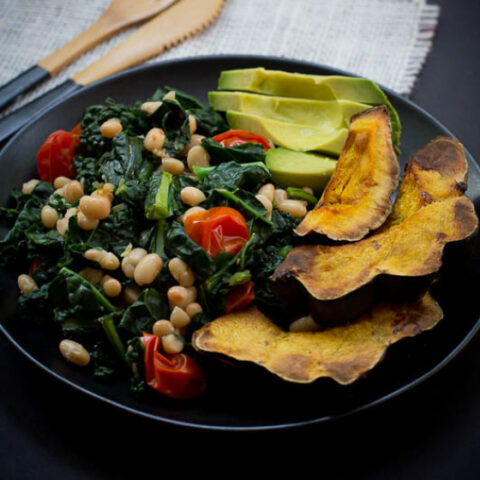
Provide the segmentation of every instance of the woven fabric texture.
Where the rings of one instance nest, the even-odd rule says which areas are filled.
[[[309,61],[339,68],[370,78],[400,93],[408,95],[412,89],[430,48],[439,14],[439,6],[425,4],[425,0],[228,0],[219,18],[209,28],[150,61],[210,54],[255,54],[272,55]],[[99,16],[109,4],[109,0],[0,0],[0,85],[36,63],[80,33]],[[96,60],[138,27],[131,27],[85,54],[52,79],[17,100],[10,111],[60,83]]]

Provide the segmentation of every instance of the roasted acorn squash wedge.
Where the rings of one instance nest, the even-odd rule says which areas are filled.
[[[400,167],[392,143],[392,136],[389,110],[384,106],[379,106],[360,113],[352,117],[346,141],[332,176],[315,208],[307,214],[295,231],[300,237],[312,232],[325,235],[333,240],[355,241],[363,238],[372,230],[381,226],[392,210],[390,198],[398,185]]]
[[[241,361],[254,362],[287,381],[299,383],[310,383],[321,377],[329,377],[341,384],[350,384],[375,366],[383,357],[388,346],[406,337],[412,337],[434,327],[441,319],[443,315],[441,308],[430,295],[426,294],[423,298],[413,303],[400,305],[386,304],[379,304],[355,322],[350,324],[317,332],[285,332],[254,307],[244,311],[229,314],[214,320],[195,332],[193,336],[193,346],[200,351],[221,354]]]
[[[320,322],[333,323],[351,320],[369,308],[378,300],[405,301],[420,297],[427,289],[434,273],[440,269],[445,245],[469,238],[477,231],[478,222],[473,203],[464,194],[466,187],[467,164],[462,145],[450,138],[437,138],[409,159],[402,185],[391,215],[384,226],[367,238],[355,243],[336,246],[314,245],[305,245],[295,248],[277,268],[272,277],[272,289],[283,301],[298,302],[298,283],[306,290],[314,318]],[[296,298],[288,297],[290,291]]]

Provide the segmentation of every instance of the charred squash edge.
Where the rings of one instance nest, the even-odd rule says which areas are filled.
[[[382,105],[364,111],[352,116],[349,131],[345,144],[338,161],[337,166],[316,207],[306,215],[295,231],[300,237],[313,232],[324,235],[335,241],[354,241],[362,239],[371,231],[381,226],[392,210],[390,198],[398,186],[400,166],[392,144],[390,115],[388,109]],[[374,123],[381,122],[378,126],[373,127],[365,149],[369,153],[360,154],[359,162],[376,162],[374,167],[378,172],[380,162],[384,165],[381,170],[386,170],[383,186],[377,193],[377,198],[370,198],[367,194],[358,199],[358,203],[345,205],[340,202],[329,203],[329,197],[333,190],[342,186],[349,177],[342,178],[346,173],[343,168],[343,164],[350,152],[356,150],[360,133],[355,130],[355,122],[370,116],[379,118]],[[384,130],[382,152],[375,155],[377,148],[371,148],[376,128]],[[358,219],[358,211],[365,207],[369,213],[369,219]],[[349,223],[347,227],[337,228],[336,224],[341,216]],[[334,211],[341,205],[351,208],[349,212]],[[328,214],[329,212],[333,213],[328,220],[323,221],[321,217],[322,213]],[[373,199],[374,205],[369,207],[366,202],[372,202]],[[352,165],[355,169],[359,165]],[[371,186],[376,188],[377,184]]]

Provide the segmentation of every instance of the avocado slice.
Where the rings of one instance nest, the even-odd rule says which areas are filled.
[[[318,151],[336,156],[340,154],[346,139],[348,131],[348,128],[317,128],[307,125],[303,125],[284,122],[273,120],[255,115],[233,111],[227,111],[226,115],[227,121],[232,129],[236,129],[245,130],[259,134],[272,140],[275,145],[281,146],[291,150],[302,151]]]
[[[272,70],[267,70],[261,67],[248,69],[230,70],[221,72],[218,83],[218,90],[237,90],[277,96],[303,98],[314,100],[347,100],[372,105],[386,104],[390,112],[392,124],[392,136],[395,146],[400,144],[401,123],[397,113],[384,93],[375,82],[368,79],[344,76],[313,75]]]
[[[278,147],[269,149],[266,156],[266,165],[272,176],[272,180],[275,185],[286,187],[297,187],[301,188],[306,186],[312,188],[317,194],[321,192],[328,182],[336,167],[337,163],[334,159],[326,156],[289,150],[284,148]]]
[[[271,96],[240,92],[214,92],[208,94],[210,104],[216,111],[238,111],[244,113],[252,114],[271,119],[285,122],[313,126],[317,128],[337,128],[348,127],[351,117],[371,107],[369,105],[348,100],[330,100],[324,101],[285,97]]]

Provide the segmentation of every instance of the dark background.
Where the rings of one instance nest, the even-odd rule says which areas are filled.
[[[28,361],[0,335],[0,477],[4,479],[73,479],[138,478],[148,475],[188,475],[243,474],[255,478],[261,474],[289,473],[294,474],[310,473],[320,478],[391,479],[467,480],[480,478],[480,334],[444,369],[418,387],[369,411],[325,425],[285,431],[246,433],[229,433],[197,431],[153,423],[102,404],[54,380]],[[410,98],[447,126],[463,143],[476,159],[480,159],[480,130],[477,119],[480,108],[480,57],[480,2],[473,0],[436,0],[442,9],[434,45]]]

